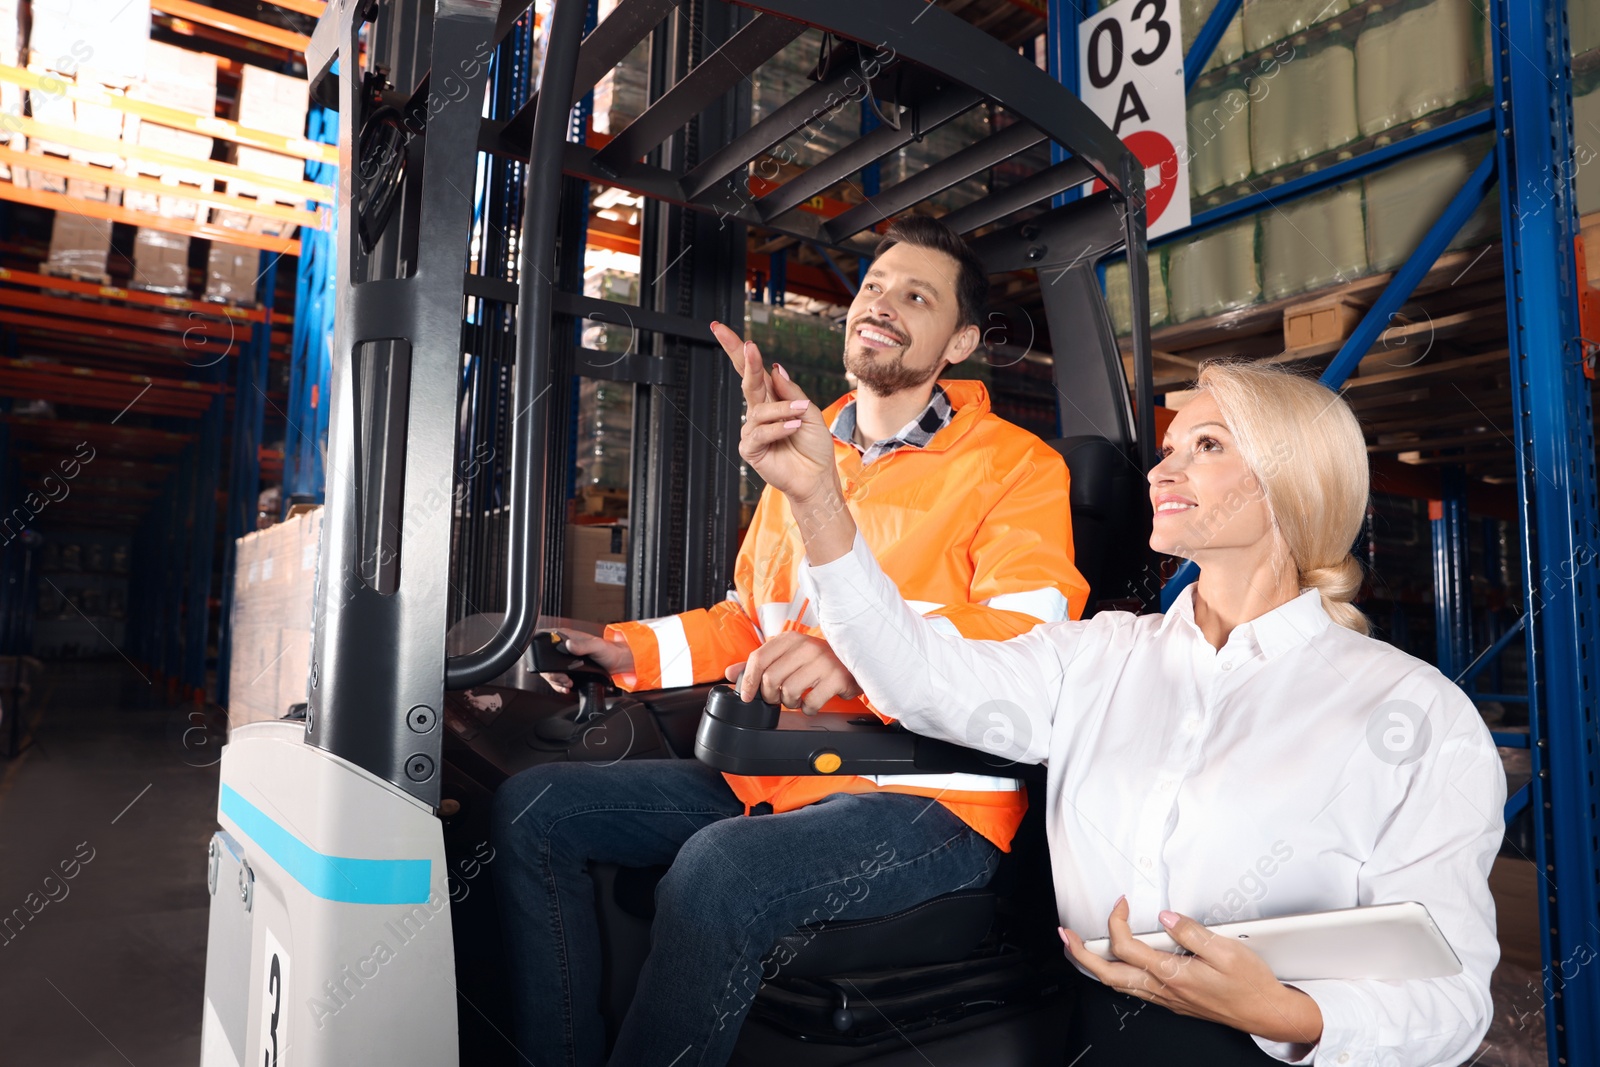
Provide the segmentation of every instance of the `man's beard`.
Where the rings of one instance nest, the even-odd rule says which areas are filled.
[[[921,369],[907,366],[905,360],[909,345],[895,349],[892,357],[860,352],[852,347],[852,343],[861,344],[853,335],[846,342],[844,353],[844,368],[855,376],[861,387],[878,396],[887,396],[906,390],[919,387],[936,378],[943,365],[942,360],[931,368]]]

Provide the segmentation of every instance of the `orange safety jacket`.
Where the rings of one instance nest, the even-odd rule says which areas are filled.
[[[953,407],[953,419],[923,447],[904,446],[863,467],[856,448],[835,439],[835,452],[845,499],[868,546],[909,603],[948,632],[973,639],[1005,640],[1045,622],[1081,616],[1089,588],[1073,565],[1068,471],[1062,458],[1039,438],[991,413],[987,390],[980,381],[940,381]],[[721,680],[730,666],[741,663],[767,638],[792,628],[821,638],[801,539],[783,494],[765,489],[735,563],[735,589],[715,607],[607,627],[607,636],[621,635],[633,653],[634,671],[614,680],[627,691],[675,688]],[[933,797],[1005,852],[1027,808],[1026,793],[1014,779],[964,774],[849,776],[741,776],[725,775],[736,796],[748,806],[768,802],[774,812],[794,810],[834,793],[888,791]],[[829,701],[822,711],[859,714],[872,705],[865,699]],[[854,394],[841,398],[823,413],[828,425]]]

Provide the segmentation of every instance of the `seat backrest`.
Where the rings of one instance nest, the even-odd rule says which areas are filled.
[[[1064,457],[1070,473],[1070,501],[1076,566],[1091,587],[1087,614],[1091,614],[1099,603],[1138,595],[1138,579],[1149,537],[1149,513],[1143,502],[1145,480],[1132,458],[1105,437],[1081,435],[1046,442]]]

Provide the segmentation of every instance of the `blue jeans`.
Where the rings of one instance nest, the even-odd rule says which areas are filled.
[[[540,1067],[588,1067],[605,1062],[605,1029],[600,1012],[602,962],[591,861],[633,866],[672,864],[658,888],[650,952],[610,1061],[622,1067],[688,1067],[726,1064],[762,976],[763,961],[780,937],[820,920],[878,918],[949,892],[986,885],[998,864],[999,850],[931,798],[895,793],[833,794],[805,809],[750,818],[720,774],[693,760],[640,760],[606,766],[562,762],[532,768],[507,781],[496,795],[493,827],[497,883],[521,1053]],[[781,953],[766,968],[781,973]]]

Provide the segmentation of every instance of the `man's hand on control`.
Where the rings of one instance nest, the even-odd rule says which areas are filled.
[[[738,682],[741,699],[750,700],[758,690],[766,701],[813,714],[835,696],[853,700],[863,693],[854,678],[833,652],[825,640],[795,631],[778,634],[754,651],[745,662],[729,668],[726,675],[729,680]]]
[[[566,646],[573,655],[588,657],[612,675],[631,672],[635,666],[629,646],[619,637],[608,639],[587,634],[574,633],[567,635]],[[544,673],[540,676],[556,691],[564,694],[571,693],[572,679],[564,673]]]

